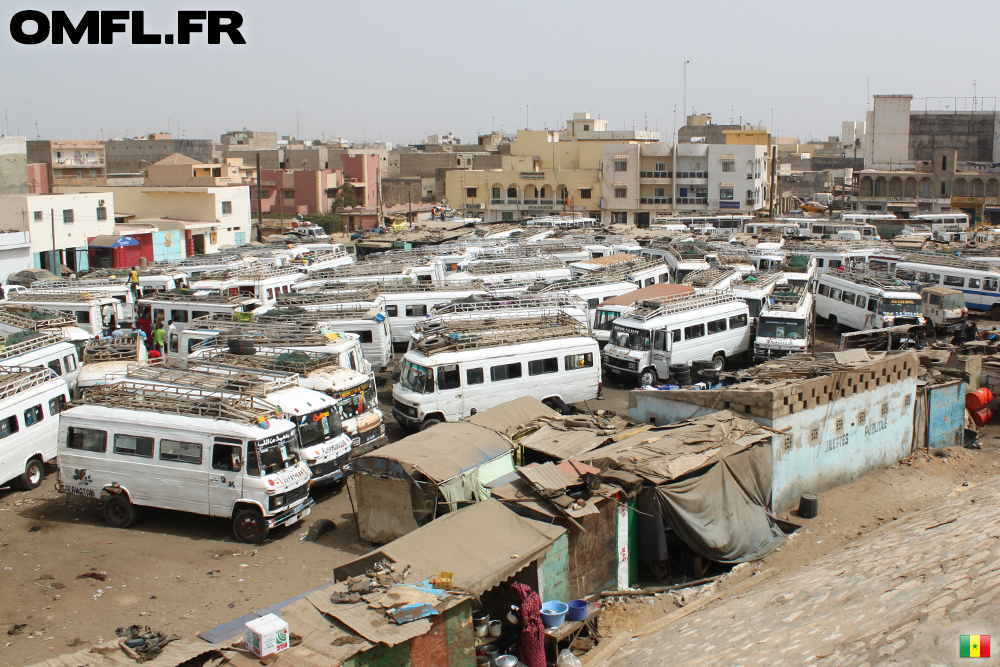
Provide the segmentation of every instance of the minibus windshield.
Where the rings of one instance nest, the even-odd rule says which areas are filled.
[[[305,448],[320,444],[331,438],[339,436],[343,433],[340,417],[337,411],[325,408],[302,416],[298,417],[298,424],[300,447]]]
[[[366,381],[365,383],[341,392],[337,404],[337,409],[342,419],[351,419],[361,415],[375,407],[377,403],[377,397],[372,381]]]
[[[769,317],[762,317],[759,324],[757,333],[757,337],[774,338],[805,339],[806,325],[805,320],[798,320],[784,319]]]
[[[400,382],[404,388],[408,389],[417,393],[433,393],[433,379],[430,369],[416,364],[411,361],[404,358],[402,365],[400,377]]]
[[[612,334],[610,344],[632,350],[646,351],[650,349],[650,337],[649,332],[615,330]]]
[[[922,311],[922,302],[917,299],[895,298],[883,298],[881,311],[886,314],[915,314],[919,315]]]
[[[259,463],[256,475],[268,475],[280,472],[293,466],[298,462],[298,457],[291,448],[295,441],[296,435],[294,430],[289,430],[284,433],[248,443],[257,454]],[[247,467],[248,474],[253,474],[252,458]]]

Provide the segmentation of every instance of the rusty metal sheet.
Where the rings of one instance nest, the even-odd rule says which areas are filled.
[[[833,354],[836,361],[841,364],[857,363],[862,362],[868,362],[872,361],[866,349],[861,348],[839,351],[835,351]]]
[[[570,475],[559,468],[551,461],[537,466],[517,468],[519,474],[540,489],[559,491],[579,482],[578,476]]]

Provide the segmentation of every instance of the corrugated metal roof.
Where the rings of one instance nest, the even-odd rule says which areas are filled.
[[[555,463],[547,462],[541,465],[532,467],[521,467],[517,469],[519,473],[538,488],[558,491],[566,488],[578,482],[578,477],[571,475],[556,467]]]
[[[868,362],[872,361],[866,349],[860,348],[854,349],[833,352],[836,362],[843,364],[849,363]]]
[[[592,450],[607,440],[609,436],[592,432],[588,430],[560,430],[547,425],[542,425],[539,429],[527,436],[518,440],[518,444],[534,451],[542,453],[557,459],[568,459]]]

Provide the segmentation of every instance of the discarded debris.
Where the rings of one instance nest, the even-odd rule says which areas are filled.
[[[27,624],[14,624],[7,632],[7,636],[16,636],[22,634],[25,627],[27,627]]]
[[[115,634],[120,638],[119,643],[123,651],[135,660],[140,663],[154,658],[161,653],[164,647],[172,641],[180,639],[177,635],[165,635],[161,632],[153,631],[147,626],[132,625],[134,626],[116,628]]]
[[[315,543],[322,535],[332,530],[335,530],[337,527],[334,521],[327,519],[319,519],[312,524],[309,529],[306,538],[310,541]]]
[[[29,533],[37,532],[41,530],[41,527],[37,525],[33,525],[35,526],[30,527],[28,531]]]
[[[364,643],[366,641],[361,637],[353,635],[340,635],[330,643],[333,646],[338,646],[358,644]]]
[[[75,577],[78,579],[83,579],[88,578],[98,580],[102,582],[108,580],[108,574],[101,572],[88,572]]]

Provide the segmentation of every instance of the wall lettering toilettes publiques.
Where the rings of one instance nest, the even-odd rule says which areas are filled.
[[[113,44],[116,33],[130,34],[131,43],[145,45],[172,44],[190,45],[193,34],[202,33],[207,37],[207,44],[221,44],[224,35],[233,44],[247,44],[240,31],[244,19],[239,12],[222,10],[194,11],[190,10],[178,11],[175,31],[165,34],[147,31],[143,11],[112,10],[108,11],[85,11],[79,19],[74,22],[65,11],[53,11],[49,14],[38,10],[23,10],[14,14],[10,22],[10,34],[19,44],[36,45],[49,41],[53,44]]]

